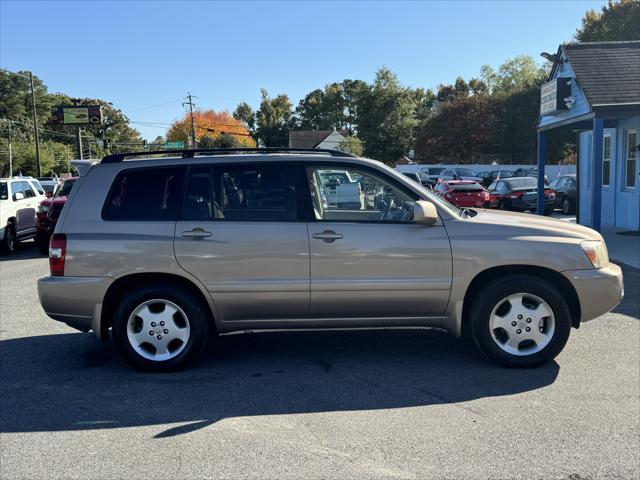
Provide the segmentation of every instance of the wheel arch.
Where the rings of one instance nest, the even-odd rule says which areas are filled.
[[[126,275],[119,278],[111,283],[104,296],[100,318],[100,338],[104,339],[108,338],[108,329],[111,327],[114,315],[117,307],[127,293],[134,289],[150,283],[155,283],[159,282],[181,286],[191,291],[200,301],[208,315],[210,326],[217,332],[217,328],[212,301],[192,280],[176,274],[160,272],[147,272]]]
[[[581,312],[580,302],[576,290],[568,279],[559,272],[545,267],[526,265],[504,265],[490,268],[478,273],[470,283],[464,297],[462,315],[462,329],[465,330],[469,323],[470,309],[473,301],[484,286],[489,282],[504,275],[515,274],[528,275],[542,279],[550,283],[555,286],[566,300],[571,314],[572,327],[579,328],[580,324]]]

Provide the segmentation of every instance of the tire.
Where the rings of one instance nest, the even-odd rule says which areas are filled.
[[[5,228],[4,233],[4,237],[0,241],[0,253],[4,254],[8,254],[13,253],[17,249],[18,241],[16,237],[16,233],[13,224],[8,223]]]
[[[125,360],[134,367],[143,371],[156,372],[175,371],[183,368],[193,361],[201,354],[208,342],[210,315],[202,301],[189,290],[179,285],[163,283],[153,283],[135,289],[124,298],[116,310],[113,321],[113,335],[115,343]],[[166,354],[154,348],[154,344],[165,348]],[[174,314],[165,313],[169,308],[169,312],[176,310]],[[133,313],[138,312],[139,316]]]
[[[543,365],[554,359],[563,349],[569,337],[572,324],[570,311],[565,300],[549,282],[534,276],[518,274],[509,275],[491,282],[478,292],[471,306],[470,323],[470,330],[473,340],[480,352],[498,364],[513,368],[531,368]],[[543,327],[536,333],[534,329],[539,325]],[[522,293],[522,303],[517,300]],[[547,317],[545,312],[551,312]],[[526,328],[530,329],[528,334]]]
[[[48,255],[49,249],[49,242],[50,238],[48,235],[44,235],[39,233],[36,235],[35,242],[37,247],[41,254],[46,255]]]
[[[504,201],[503,200],[499,200],[498,205],[498,209],[503,210],[507,210],[507,207]]]
[[[491,206],[490,202],[484,202],[482,208],[486,209],[490,209],[491,207]]]
[[[566,197],[563,201],[562,206],[562,213],[568,215],[574,213],[574,209],[571,201],[567,198]]]

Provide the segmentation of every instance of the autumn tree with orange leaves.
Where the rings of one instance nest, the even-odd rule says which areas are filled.
[[[231,139],[238,147],[255,147],[256,143],[240,120],[235,119],[228,111],[218,112],[211,110],[199,110],[194,112],[195,134],[197,145],[203,144],[203,146],[214,145],[218,143],[228,144]],[[168,141],[181,141],[188,145],[191,138],[191,118],[188,112],[181,119],[174,121],[168,131],[166,136]]]

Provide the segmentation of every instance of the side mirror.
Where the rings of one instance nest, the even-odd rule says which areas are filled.
[[[437,211],[435,207],[431,202],[421,200],[415,201],[414,212],[414,222],[418,224],[425,225],[432,225],[438,222],[438,216]]]
[[[21,200],[25,198],[23,193],[21,192],[16,192],[13,196],[15,201]]]

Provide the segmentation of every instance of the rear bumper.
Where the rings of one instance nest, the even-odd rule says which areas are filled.
[[[459,207],[472,207],[481,208],[489,201],[482,198],[459,198],[454,200],[454,204]]]
[[[84,277],[48,276],[38,279],[38,293],[41,304],[46,314],[52,319],[63,322],[73,328],[83,331],[93,330],[96,335],[100,337],[100,331],[102,304],[105,294],[113,279],[106,277]]]
[[[608,312],[618,305],[622,299],[624,294],[623,276],[621,268],[614,264],[610,264],[606,267],[597,269],[569,271],[563,272],[572,284],[576,290],[580,304],[581,310],[581,322],[583,322],[594,319]]]
[[[511,204],[513,209],[522,210],[530,210],[534,211],[537,210],[537,201],[526,201],[514,199],[511,199]],[[545,209],[554,208],[555,204],[555,198],[551,199],[545,197],[544,204]]]

